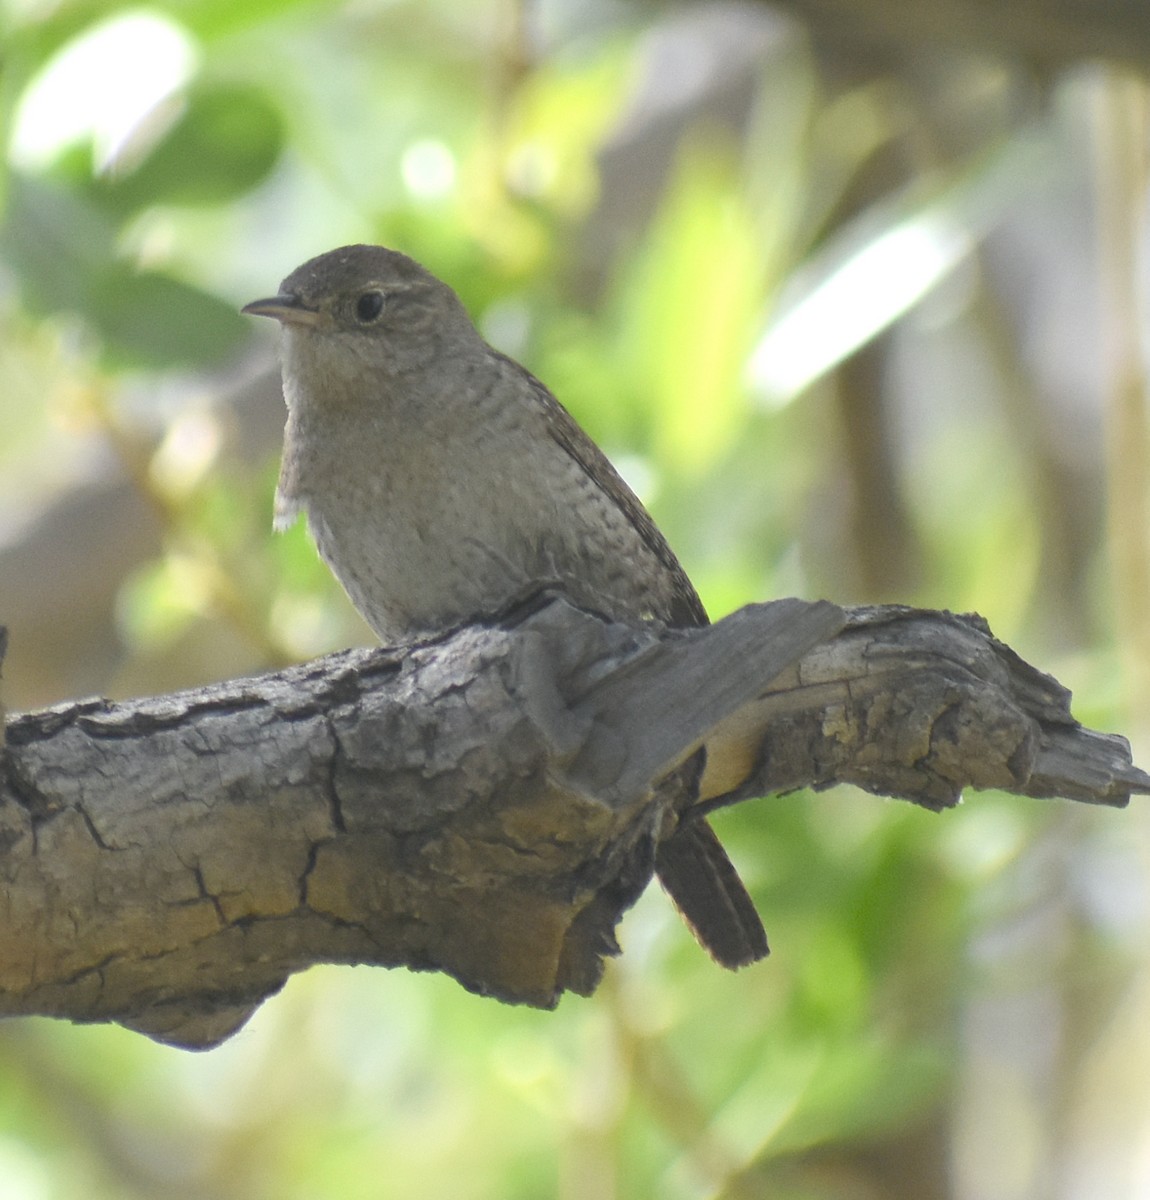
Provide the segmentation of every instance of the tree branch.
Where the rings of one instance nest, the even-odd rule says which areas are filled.
[[[83,700],[11,719],[0,777],[0,870],[6,914],[0,930],[0,1012],[116,1022],[174,1044],[206,1048],[228,1037],[292,973],[320,961],[443,970],[477,992],[546,1008],[568,990],[593,991],[620,918],[651,878],[655,845],[697,799],[702,810],[758,794],[847,781],[937,809],[955,802],[963,787],[989,787],[1117,805],[1150,786],[1122,739],[1086,731],[1069,716],[1069,693],[994,640],[979,619],[897,608],[853,610],[791,600],[749,607],[707,629],[662,632],[610,624],[552,598],[530,613],[407,648],[347,652],[274,674],[126,704]],[[699,793],[692,770],[676,770],[705,742],[708,762]]]
[[[984,49],[1014,57],[1036,68],[1061,68],[1091,58],[1112,59],[1144,72],[1150,59],[1150,10],[1136,0],[1030,0],[1025,5],[1012,0],[782,0],[782,6],[797,15],[820,39],[853,46],[900,47],[907,52],[929,44]]]

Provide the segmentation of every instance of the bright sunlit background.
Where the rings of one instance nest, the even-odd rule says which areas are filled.
[[[307,257],[348,241],[380,241],[409,253],[455,286],[489,339],[545,380],[640,490],[715,614],[780,594],[979,610],[1001,637],[1073,688],[1080,720],[1127,734],[1150,762],[1150,584],[1143,373],[1146,97],[1141,85],[1100,64],[1036,77],[1005,57],[934,49],[900,73],[881,54],[835,52],[768,4],[366,0],[341,7],[312,0],[178,0],[133,8],[102,0],[0,0],[0,122],[7,148],[0,219],[0,620],[11,630],[3,699],[16,710],[96,692],[136,696],[257,671],[370,639],[298,528],[273,539],[270,514],[283,414],[272,330],[237,314]],[[193,1057],[120,1030],[17,1019],[0,1026],[0,1200],[344,1200],[421,1197],[461,1200],[702,1200],[1135,1200],[1150,1194],[1150,857],[1145,816],[981,794],[940,817],[844,789],[748,803],[718,821],[765,918],[773,957],[734,976],[711,966],[654,888],[622,924],[624,954],[597,995],[546,1014],[503,1008],[437,976],[330,967],[297,978],[223,1049]]]

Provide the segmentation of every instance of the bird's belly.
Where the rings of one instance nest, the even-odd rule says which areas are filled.
[[[384,641],[442,630],[495,611],[526,590],[533,580],[549,578],[548,558],[569,559],[569,549],[555,545],[542,529],[492,521],[488,513],[449,506],[450,512],[416,512],[382,511],[372,521],[342,522],[330,519],[323,511],[309,505],[309,525],[319,551],[364,619]]]
[[[582,606],[619,619],[669,618],[675,578],[646,545],[624,512],[605,497],[573,460],[552,443],[526,431],[478,430],[469,456],[432,453],[436,440],[414,446],[389,438],[387,462],[377,451],[370,466],[354,471],[363,484],[354,503],[330,503],[331,488],[312,488],[306,473],[299,490],[318,549],[367,623],[385,642],[443,630],[495,612],[527,593],[532,583],[552,584]],[[343,463],[326,463],[324,478],[339,477],[352,469],[360,448],[348,444]],[[497,432],[502,438],[498,455],[491,452],[490,440]],[[483,476],[473,469],[476,457],[485,459]]]

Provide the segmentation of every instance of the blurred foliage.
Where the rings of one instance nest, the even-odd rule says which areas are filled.
[[[154,691],[296,659],[366,637],[299,528],[273,540],[268,532],[281,413],[259,409],[272,342],[237,314],[307,256],[355,239],[401,247],[454,285],[489,337],[547,381],[647,498],[715,614],[784,592],[864,600],[849,561],[869,548],[843,533],[853,503],[831,371],[860,344],[853,324],[817,306],[862,271],[848,306],[870,320],[864,353],[910,310],[909,332],[886,360],[893,462],[918,548],[916,601],[977,610],[1083,691],[1080,715],[1103,727],[1122,724],[1100,512],[1080,543],[1081,588],[1067,626],[1049,619],[1070,591],[1044,573],[1044,545],[1062,518],[1045,504],[1023,352],[997,329],[975,248],[1038,178],[997,116],[979,134],[1007,155],[927,153],[930,170],[877,194],[867,189],[884,156],[916,130],[912,95],[887,79],[828,82],[811,47],[787,30],[755,69],[743,123],[689,114],[664,161],[665,136],[631,146],[625,173],[650,203],[595,241],[618,201],[600,151],[639,122],[635,83],[654,50],[636,14],[597,6],[398,0],[342,6],[308,0],[169,0],[141,10],[99,0],[6,0],[0,54],[0,123],[10,147],[0,193],[0,496],[11,513],[42,513],[93,481],[126,480],[136,506],[98,532],[110,546],[148,518],[138,553],[92,547],[98,560],[125,564],[112,582],[114,621],[72,687]],[[1023,1198],[1042,1170],[1017,1166],[1020,1091],[1055,1088],[1065,1115],[1075,1111],[1088,982],[1073,960],[1089,963],[1099,1007],[1137,986],[1122,982],[1146,922],[1131,818],[984,796],[942,819],[843,790],[749,804],[718,819],[765,917],[775,956],[733,977],[712,967],[653,889],[623,924],[624,956],[597,997],[544,1014],[499,1008],[438,977],[328,969],[297,979],[225,1048],[195,1059],[115,1029],[73,1030],[27,1020],[0,1027],[0,1195],[6,1200],[58,1197],[321,1198],[748,1197],[806,1200],[894,1195]],[[970,1033],[989,1010],[1037,992],[1052,1029],[1010,1065],[1013,1109],[987,1081],[986,1044]],[[815,314],[810,377],[782,394],[755,377],[755,350],[800,313]],[[942,220],[964,249],[937,261],[939,228],[900,260],[880,255],[927,218]],[[31,608],[83,593],[66,569],[90,547],[84,534]],[[1054,112],[1030,130],[1057,165],[1065,132]],[[146,64],[170,54],[170,79],[142,93]],[[97,75],[84,76],[76,52],[95,42]],[[52,97],[71,133],[47,137]],[[13,618],[13,663],[32,635]]]

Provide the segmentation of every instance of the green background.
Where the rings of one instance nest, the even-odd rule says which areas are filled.
[[[1080,720],[1127,733],[1148,757],[1146,457],[1134,243],[1142,212],[1145,97],[1100,67],[1039,84],[989,56],[926,54],[912,71],[836,59],[767,7],[468,3],[171,0],[148,7],[151,33],[121,23],[144,11],[92,0],[6,0],[0,51],[0,124],[9,148],[0,194],[0,612],[11,633],[4,699],[16,710],[95,691],[125,697],[239,675],[370,639],[298,528],[273,539],[269,523],[282,412],[271,328],[237,314],[308,256],[349,241],[380,241],[416,257],[456,288],[488,337],[549,384],[646,499],[715,615],[779,594],[977,609],[1000,636],[1072,687]],[[1150,1187],[1150,1042],[1145,817],[986,794],[940,817],[845,788],[749,803],[716,819],[765,917],[773,957],[733,976],[712,966],[654,888],[622,924],[623,955],[594,999],[567,998],[553,1015],[503,1008],[437,976],[329,967],[295,979],[225,1048],[193,1057],[122,1031],[17,1019],[0,1026],[0,1200],[67,1198],[702,1198],[986,1200],[1145,1195]],[[98,116],[106,90],[144,75],[157,26],[181,47],[185,66],[118,128]],[[73,135],[52,141],[35,106],[54,94],[76,121]],[[97,85],[62,55],[97,34]]]

